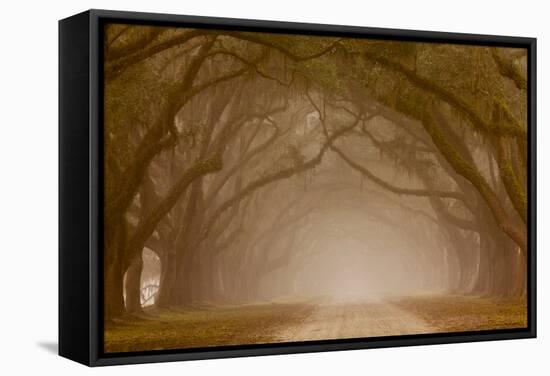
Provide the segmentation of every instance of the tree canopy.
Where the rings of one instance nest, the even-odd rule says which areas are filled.
[[[105,319],[141,310],[140,285],[144,248],[156,253],[161,263],[159,289],[155,304],[162,307],[183,306],[198,301],[246,301],[284,294],[295,289],[284,277],[302,273],[306,265],[325,251],[318,242],[330,243],[335,252],[345,252],[346,244],[365,244],[387,264],[398,257],[401,271],[415,277],[408,283],[421,289],[430,286],[467,293],[524,295],[527,242],[527,57],[525,49],[468,45],[132,25],[107,24],[104,43],[104,219]],[[366,273],[378,276],[375,266],[365,266]]]

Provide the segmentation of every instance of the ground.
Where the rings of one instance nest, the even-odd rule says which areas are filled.
[[[105,330],[105,352],[121,352],[166,349],[176,349],[231,345],[270,343],[327,339],[335,339],[445,332],[470,331],[527,327],[526,303],[522,300],[499,299],[479,297],[424,295],[399,299],[371,300],[358,303],[339,301],[318,301],[305,303],[283,302],[264,304],[217,307],[204,306],[183,310],[148,310],[142,315],[107,324]]]

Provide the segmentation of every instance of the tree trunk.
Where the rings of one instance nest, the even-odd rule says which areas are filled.
[[[125,312],[124,297],[124,290],[123,281],[125,268],[124,255],[122,251],[124,247],[126,239],[126,228],[124,222],[119,221],[120,225],[112,227],[105,231],[104,267],[104,317],[105,321],[109,321],[120,316]]]
[[[115,318],[120,316],[125,312],[123,293],[123,272],[121,263],[117,257],[113,264],[105,266],[104,297],[104,315],[105,321],[110,321]]]
[[[175,263],[176,254],[171,250],[167,250],[164,252],[164,256],[161,260],[161,275],[158,295],[158,299],[156,301],[156,306],[160,308],[168,308],[171,306],[172,302],[171,298],[175,284],[176,270],[176,261]]]
[[[514,295],[523,298],[527,297],[527,253],[518,248],[517,266],[516,283],[514,287]]]
[[[192,302],[196,271],[195,261],[192,252],[187,249],[183,249],[184,252],[178,256],[178,261],[176,265],[176,273],[174,283],[174,287],[171,292],[170,301],[173,306],[182,307],[188,306]]]
[[[494,256],[496,245],[493,236],[490,232],[485,232],[480,235],[480,256],[477,282],[473,292],[479,295],[486,296],[491,295],[494,290],[494,268],[495,254]]]
[[[126,297],[125,301],[126,313],[138,313],[142,312],[141,299],[141,275],[143,267],[143,262],[142,255],[140,254],[134,258],[126,272],[124,281],[125,293]]]

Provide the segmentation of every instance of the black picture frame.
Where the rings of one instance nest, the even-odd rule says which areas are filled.
[[[99,10],[90,10],[59,21],[59,355],[90,366],[265,355],[436,344],[528,338],[536,338],[536,38],[531,38],[342,26],[205,17]],[[108,21],[151,25],[180,26],[265,32],[376,38],[388,40],[402,40],[528,48],[528,138],[529,142],[528,209],[528,327],[523,329],[491,330],[487,331],[398,336],[363,339],[329,340],[275,344],[234,346],[181,350],[170,350],[115,354],[105,354],[102,350],[102,218],[102,112],[102,24]]]

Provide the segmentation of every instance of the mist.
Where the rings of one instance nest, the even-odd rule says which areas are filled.
[[[527,240],[527,132],[526,51],[521,49],[453,44],[445,44],[108,24],[105,29],[104,94],[105,199],[104,208],[104,298],[108,345],[111,334],[138,319],[138,328],[171,319],[180,334],[166,334],[170,345],[159,339],[158,348],[174,348],[213,344],[246,343],[241,325],[257,323],[253,343],[408,334],[485,328],[522,326],[525,319]],[[148,349],[145,336],[140,344],[119,343],[122,349]],[[478,318],[456,326],[455,314]],[[203,328],[194,338],[186,338],[188,328]]]

